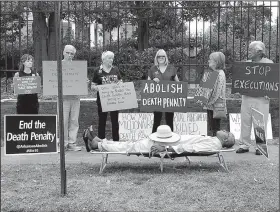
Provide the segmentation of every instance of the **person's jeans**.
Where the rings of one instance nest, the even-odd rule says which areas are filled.
[[[79,121],[80,103],[80,99],[64,99],[63,102],[63,108],[64,128],[64,137],[65,145],[70,144],[75,144],[76,142],[79,126]]]
[[[208,136],[216,136],[217,131],[221,130],[220,129],[220,125],[221,119],[217,119],[213,118],[213,110],[207,110],[207,124],[208,132],[211,132],[209,133],[211,134],[208,133]]]
[[[154,120],[152,132],[153,133],[157,131],[158,126],[160,126],[161,121],[163,112],[154,112]],[[172,112],[165,112],[165,117],[166,123],[171,129],[173,133],[173,121],[174,113]]]
[[[101,103],[100,101],[97,101],[98,111],[98,115],[99,119],[98,122],[98,136],[100,139],[104,139],[105,138],[105,134],[106,124],[108,112],[102,112],[102,108]],[[110,114],[112,126],[112,135],[113,141],[119,141],[119,130],[118,113],[120,112],[116,111],[111,111]]]

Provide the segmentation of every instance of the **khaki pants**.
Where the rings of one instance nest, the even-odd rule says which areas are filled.
[[[78,99],[64,99],[63,102],[63,108],[64,128],[64,143],[65,145],[70,144],[75,144],[76,142],[79,126],[79,121],[78,123],[79,118],[80,106],[80,100]]]
[[[262,113],[263,113],[264,117],[265,127],[265,132],[267,135],[267,125],[269,110],[269,100],[267,100],[263,97],[253,97],[242,95],[241,114],[241,131],[240,140],[239,144],[240,148],[248,149],[250,145],[251,143],[252,145],[251,139],[252,117],[252,109],[250,108],[254,108]]]

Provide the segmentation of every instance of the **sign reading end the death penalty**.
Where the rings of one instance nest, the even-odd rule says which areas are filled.
[[[41,77],[39,76],[26,76],[24,77],[14,77],[13,79],[14,89],[14,93],[17,94],[29,94],[40,93],[41,91]]]
[[[164,81],[157,83],[151,80],[143,80],[141,83],[141,98],[140,111],[149,112],[159,111],[164,112],[187,112],[187,105],[188,83],[186,82]]]
[[[268,153],[267,142],[265,134],[265,128],[264,115],[256,109],[252,108],[252,121],[254,129],[254,132],[256,143],[257,148],[264,156],[268,158]]]
[[[25,155],[38,154],[53,153],[57,153],[57,144],[56,140],[57,136],[57,115],[5,115],[4,120],[4,149],[5,155]]]
[[[238,93],[254,97],[262,97],[267,96],[271,98],[279,98],[279,64],[267,63],[240,62],[234,62],[232,70],[232,93]]]
[[[114,84],[108,84],[100,85],[98,86],[99,92],[102,108],[102,112],[121,110],[127,109],[138,108],[138,104],[135,90],[133,82],[127,82],[125,83],[121,83],[117,84],[113,83]]]
[[[87,61],[62,61],[62,79],[63,91],[63,95],[88,95],[87,76]],[[58,95],[58,89],[57,66],[57,61],[43,61],[43,96],[50,95]]]

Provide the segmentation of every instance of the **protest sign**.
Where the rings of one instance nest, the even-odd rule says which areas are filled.
[[[219,73],[217,71],[213,71],[205,70],[202,79],[198,88],[197,89],[194,97],[195,103],[203,105],[202,104],[208,103],[207,102],[210,96],[216,81]]]
[[[188,112],[190,113],[174,113],[174,132],[175,132],[181,135],[207,135],[207,113],[199,113],[193,112],[195,113]]]
[[[99,92],[102,108],[102,112],[121,110],[125,109],[138,108],[138,104],[135,90],[133,82],[125,82],[127,83],[123,83],[115,84],[116,83],[100,85],[98,86]]]
[[[17,94],[29,94],[40,93],[41,89],[41,77],[39,76],[25,76],[23,77],[14,77],[13,79],[14,89],[14,93]]]
[[[238,93],[254,97],[262,97],[267,96],[271,98],[279,98],[279,64],[263,63],[241,62],[234,62],[232,70],[232,93]]]
[[[252,119],[254,131],[255,139],[257,148],[264,156],[268,158],[267,139],[266,141],[265,132],[265,128],[264,115],[256,109],[252,108]]]
[[[154,115],[153,113],[119,113],[119,132],[120,140],[123,141],[136,141],[147,138],[152,132]]]
[[[87,61],[62,61],[62,77],[63,91],[63,95],[88,95],[87,74]],[[57,61],[43,61],[43,95],[58,95],[58,89],[57,68]]]
[[[4,149],[5,155],[27,155],[38,154],[53,153],[57,153],[57,144],[56,140],[57,136],[57,116],[48,114],[49,115],[5,115],[4,120]]]
[[[141,83],[141,96],[140,111],[147,112],[152,112],[156,111],[163,112],[187,112],[187,105],[188,83],[186,82],[164,81],[157,83],[151,80],[143,80]]]
[[[234,134],[235,138],[236,139],[240,139],[241,125],[241,114],[239,113],[229,113],[230,131],[231,132]],[[268,115],[267,130],[266,139],[271,139],[273,138],[272,131],[271,114]],[[251,140],[255,140],[254,131],[252,125],[251,134]]]
[[[119,129],[120,141],[136,141],[147,138],[152,132],[154,115],[153,113],[119,113]],[[207,135],[207,113],[174,113],[174,132],[175,132],[181,135],[185,134],[194,135]]]

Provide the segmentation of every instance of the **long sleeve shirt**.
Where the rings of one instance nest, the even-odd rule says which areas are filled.
[[[180,153],[187,152],[194,153],[203,151],[204,152],[209,152],[218,151],[222,149],[222,145],[220,141],[217,137],[206,136],[196,135],[182,135],[180,141],[170,145],[174,150],[177,154],[182,154]],[[103,151],[112,152],[118,152],[145,153],[150,152],[151,147],[155,144],[155,142],[147,138],[148,139],[143,139],[139,141],[133,142],[123,142],[105,141],[98,143],[98,149]]]

